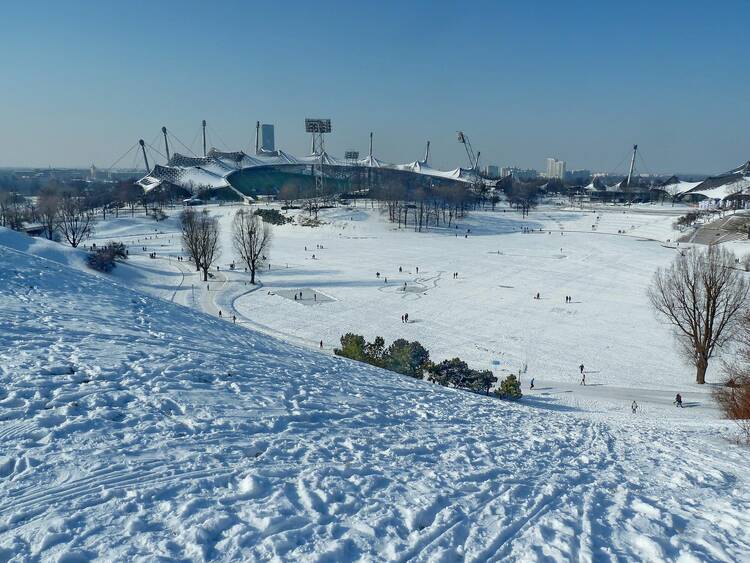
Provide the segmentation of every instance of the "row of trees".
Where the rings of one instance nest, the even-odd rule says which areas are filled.
[[[146,193],[142,188],[131,181],[125,181],[114,184],[108,183],[91,183],[77,182],[63,183],[53,180],[38,188],[34,196],[25,196],[16,191],[0,188],[0,225],[20,231],[28,224],[37,224],[42,227],[44,236],[51,240],[65,239],[73,246],[77,246],[91,234],[91,229],[95,217],[100,216],[105,220],[110,212],[118,216],[121,210],[128,210],[132,216],[139,207],[147,211],[150,207],[156,214],[168,205],[173,205],[185,196],[185,192],[173,186],[164,186]]]
[[[377,336],[372,342],[368,342],[362,335],[347,333],[340,338],[341,347],[334,350],[334,354],[393,371],[419,380],[427,376],[428,381],[445,386],[488,394],[498,379],[490,370],[475,370],[469,367],[467,363],[457,358],[450,359],[435,363],[430,360],[429,351],[417,341],[398,339],[394,341],[386,348],[384,338]],[[515,377],[510,375],[495,393],[503,398],[516,399],[521,397],[520,385]]]
[[[197,270],[203,272],[203,281],[208,281],[209,271],[220,255],[220,225],[217,217],[211,216],[206,208],[199,212],[190,206],[181,212],[180,219],[183,245],[190,259],[195,265]],[[231,238],[234,250],[251,275],[251,283],[256,284],[256,274],[266,262],[272,236],[271,227],[261,219],[259,215],[248,210],[241,209],[236,212],[232,224]]]

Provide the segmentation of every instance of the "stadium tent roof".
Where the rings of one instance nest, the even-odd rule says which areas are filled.
[[[297,157],[281,150],[269,151],[261,151],[252,156],[242,152],[223,152],[211,147],[206,157],[190,157],[175,153],[166,166],[158,165],[136,183],[148,191],[157,187],[164,181],[190,189],[226,187],[230,185],[227,179],[230,173],[240,170],[266,166],[313,165],[321,161],[321,154]],[[323,164],[327,166],[361,166],[410,172],[422,175],[462,182],[469,184],[475,182],[479,177],[475,171],[461,168],[445,171],[433,168],[425,161],[416,161],[405,164],[389,164],[370,156],[353,163],[333,156],[324,152],[322,156]]]
[[[699,185],[702,182],[689,182],[681,180],[678,176],[673,176],[653,188],[655,190],[660,190],[665,192],[669,195],[673,197],[677,196],[689,191]]]
[[[682,195],[701,195],[711,199],[716,199],[720,200],[743,193],[747,193],[750,188],[750,160],[739,167],[720,175],[711,177],[705,180]]]

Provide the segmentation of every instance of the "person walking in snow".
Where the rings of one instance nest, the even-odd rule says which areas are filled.
[[[677,393],[674,403],[677,407],[683,408],[683,404],[681,394],[679,393]]]
[[[232,317],[233,323],[236,324],[236,317],[233,313]]]
[[[324,341],[320,340],[320,349],[323,349],[323,342]]]
[[[581,375],[582,373],[583,375],[584,370],[584,366],[582,363],[579,367]]]
[[[530,384],[530,389],[534,389],[534,378],[532,378]]]
[[[407,323],[409,322],[409,316],[407,312],[404,316],[404,322]]]
[[[222,312],[223,311],[219,310],[218,315],[221,319],[222,316]]]
[[[638,405],[636,401],[634,400],[631,405],[632,414],[636,414],[638,409]]]
[[[402,313],[401,318],[401,322],[404,323],[404,316]]]

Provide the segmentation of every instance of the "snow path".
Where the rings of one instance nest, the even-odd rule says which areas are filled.
[[[518,405],[430,385],[356,363],[317,354],[55,263],[0,246],[0,438],[0,559],[63,560],[162,558],[182,559],[342,561],[357,560],[423,561],[586,560],[740,561],[750,553],[750,491],[746,468],[747,450],[704,438],[711,425],[674,424],[668,428],[652,419],[584,413],[540,395]]]

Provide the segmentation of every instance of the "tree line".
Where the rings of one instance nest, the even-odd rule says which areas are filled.
[[[383,338],[378,336],[370,343],[362,335],[347,333],[340,338],[341,347],[334,350],[334,354],[372,365],[421,380],[426,374],[428,381],[449,387],[488,394],[498,379],[490,370],[475,370],[469,367],[467,363],[458,358],[448,359],[435,363],[430,360],[429,352],[420,342],[401,339],[394,340],[387,348]],[[519,382],[514,375],[509,375],[495,392],[498,397],[509,399],[519,399],[522,395]]]

